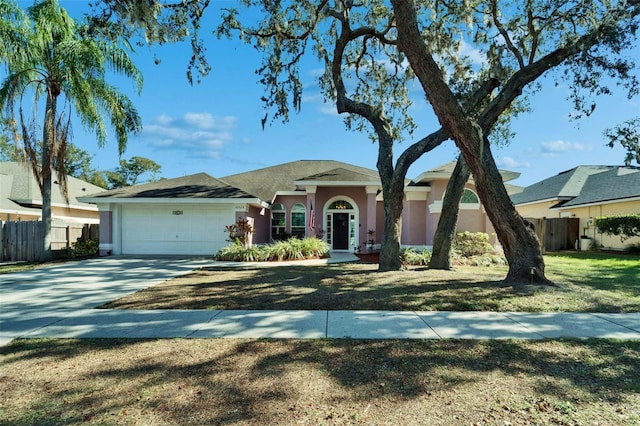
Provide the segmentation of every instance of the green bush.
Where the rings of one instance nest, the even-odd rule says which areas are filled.
[[[640,236],[640,214],[635,215],[600,217],[596,218],[595,225],[600,232],[609,235],[615,235],[620,237],[621,241],[624,241],[629,238],[636,236]]]
[[[466,257],[470,257],[488,254],[494,254],[495,252],[494,248],[489,241],[489,236],[485,233],[481,232],[473,233],[466,231],[462,232],[457,232],[452,244],[452,253],[459,256]]]
[[[326,257],[329,252],[329,247],[327,243],[316,238],[307,238],[303,239],[291,238],[285,241],[276,241],[275,243],[261,246],[245,246],[240,243],[234,243],[225,247],[215,254],[214,259],[222,261],[274,261],[297,260]]]
[[[99,242],[96,240],[81,240],[72,244],[68,252],[68,256],[73,259],[89,257],[96,257],[99,253]]]
[[[261,261],[265,260],[265,254],[263,249],[258,246],[246,246],[240,242],[237,241],[221,249],[214,257],[215,260],[233,261],[242,262]]]
[[[625,250],[627,253],[636,254],[640,254],[640,243],[636,243],[638,244],[631,244],[625,248]]]
[[[483,266],[506,265],[508,264],[506,259],[503,255],[494,253],[487,253],[479,255],[469,256],[461,256],[460,254],[452,252],[451,258],[453,263],[458,265],[475,266]]]
[[[427,266],[429,263],[431,258],[432,252],[427,249],[423,249],[419,251],[413,248],[407,248],[401,251],[401,261],[406,264],[416,266]]]

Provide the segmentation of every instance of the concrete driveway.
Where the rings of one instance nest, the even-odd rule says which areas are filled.
[[[141,257],[115,256],[63,263],[22,272],[0,275],[0,344],[26,332],[58,321],[66,317],[72,312],[93,308],[109,301],[191,271],[203,265],[210,264],[210,260],[202,258],[168,257]]]

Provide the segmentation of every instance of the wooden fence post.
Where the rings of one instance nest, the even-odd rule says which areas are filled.
[[[4,227],[5,223],[4,221],[0,221],[0,262],[1,262],[5,260],[4,245]]]

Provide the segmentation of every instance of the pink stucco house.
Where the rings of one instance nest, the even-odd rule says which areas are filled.
[[[83,201],[96,204],[100,213],[100,251],[102,255],[115,254],[212,254],[228,243],[224,227],[241,218],[249,219],[255,230],[252,239],[253,244],[265,243],[289,236],[316,236],[328,241],[332,251],[351,251],[379,247],[384,224],[380,177],[377,171],[333,160],[302,160],[228,176],[218,179],[203,173],[108,191],[85,197]],[[416,179],[406,181],[402,239],[403,246],[430,247],[441,213],[442,199],[455,163],[450,163],[420,174]],[[476,194],[474,184],[471,180],[467,185],[462,201],[458,229],[486,233],[496,242],[493,228]],[[504,183],[518,177],[518,173],[502,171]],[[507,185],[513,193],[515,187]]]

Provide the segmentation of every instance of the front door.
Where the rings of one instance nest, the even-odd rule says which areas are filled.
[[[349,250],[349,213],[333,213],[333,236],[332,234],[333,248],[335,250]]]

